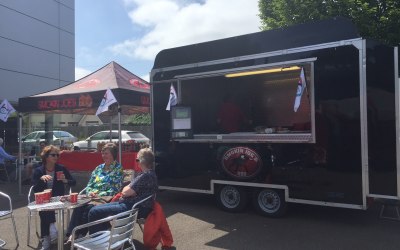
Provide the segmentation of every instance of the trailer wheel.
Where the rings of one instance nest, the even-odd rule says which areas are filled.
[[[253,199],[253,204],[257,211],[262,215],[269,217],[280,217],[285,214],[287,205],[284,197],[284,193],[280,190],[270,189],[262,189],[254,192]]]
[[[219,207],[224,210],[230,212],[239,212],[243,210],[247,204],[248,199],[247,194],[243,188],[236,186],[224,185],[217,189],[216,196],[216,200]]]

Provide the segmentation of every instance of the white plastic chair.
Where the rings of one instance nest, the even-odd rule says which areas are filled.
[[[0,197],[4,197],[4,198],[8,199],[9,203],[9,209],[7,210],[0,210],[0,219],[4,219],[11,218],[13,225],[14,232],[17,245],[18,247],[19,243],[18,236],[16,228],[15,220],[13,215],[12,202],[10,196],[2,192],[0,192]],[[5,243],[5,241],[1,240],[0,241],[1,243],[0,247],[2,247]]]
[[[125,242],[129,242],[129,243],[134,250],[136,249],[133,243],[132,238],[137,218],[138,213],[138,209],[133,209],[128,211],[112,216],[92,222],[75,227],[71,233],[72,237],[71,242],[71,250],[75,248],[88,250],[93,249],[99,250],[102,249],[123,249]],[[97,233],[90,234],[84,237],[76,239],[75,236],[77,230],[99,224],[109,222],[111,223],[111,228],[110,230],[95,232]]]
[[[37,215],[37,211],[28,209],[28,224],[27,241],[27,246],[29,246],[30,242],[30,234],[31,222],[31,218],[34,217],[35,221],[35,231],[38,238],[40,238],[38,230]],[[31,186],[29,190],[27,200],[28,200],[28,204],[34,201],[34,196],[33,187],[35,186]]]

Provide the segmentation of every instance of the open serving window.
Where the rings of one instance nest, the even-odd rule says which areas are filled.
[[[256,67],[205,73],[193,75],[178,76],[178,95],[180,105],[191,107],[191,129],[193,134],[190,138],[174,139],[183,142],[244,142],[277,142],[310,143],[315,142],[314,98],[313,93],[314,80],[313,75],[313,60],[308,60],[266,65]],[[239,118],[233,118],[235,112]]]

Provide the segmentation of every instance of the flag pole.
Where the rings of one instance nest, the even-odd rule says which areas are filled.
[[[122,146],[121,129],[121,108],[119,104],[118,105],[118,130],[119,146],[119,159],[121,166],[123,166],[122,163]]]
[[[307,94],[307,98],[310,106],[311,103],[308,90],[308,85],[306,84],[305,87],[306,92]],[[306,72],[305,74],[304,66],[303,68],[304,72],[304,77],[305,81],[307,84]]]
[[[17,160],[18,168],[18,173],[15,174],[18,174],[19,194],[20,195],[22,195],[22,190],[21,173],[23,164],[22,153],[22,115],[20,112],[18,115],[18,127],[19,131],[18,135],[19,139],[18,147],[19,149],[18,162]]]

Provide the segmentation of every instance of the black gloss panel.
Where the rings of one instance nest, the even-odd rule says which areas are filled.
[[[390,195],[397,196],[396,158],[396,137],[395,104],[395,86],[394,63],[394,51],[392,47],[384,46],[371,41],[367,43],[367,95],[368,123],[368,145],[369,171],[370,193],[375,194]]]
[[[318,58],[314,65],[315,114],[316,144],[290,144],[272,145],[275,157],[275,164],[271,169],[273,184],[279,184],[288,185],[290,198],[352,204],[362,204],[363,200],[362,195],[361,139],[360,118],[360,104],[359,63],[358,50],[353,45],[316,51],[313,55]]]
[[[155,141],[154,139],[156,150],[165,149],[166,146],[164,144],[169,144],[170,134],[170,111],[167,111],[166,108],[169,100],[169,96],[171,83],[164,83],[160,84],[153,84],[153,105],[154,117],[152,122],[154,125],[155,134],[154,135]]]

